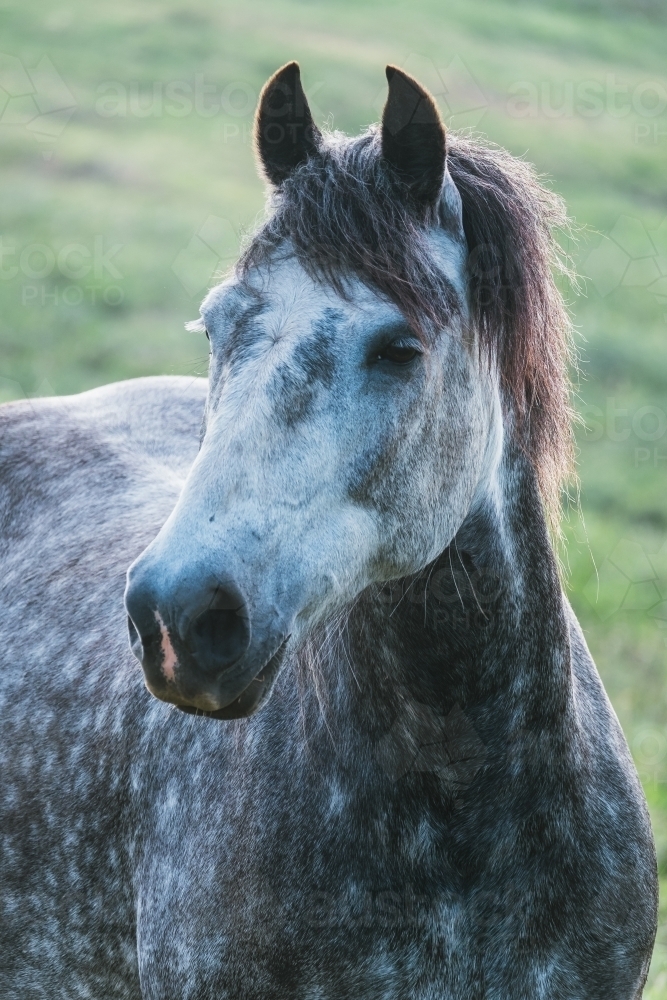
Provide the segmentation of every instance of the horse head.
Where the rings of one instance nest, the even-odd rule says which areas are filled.
[[[337,613],[368,587],[420,571],[447,547],[497,470],[503,437],[502,386],[494,352],[480,351],[479,289],[471,289],[471,248],[467,233],[461,197],[449,168],[445,130],[432,96],[413,79],[395,67],[387,67],[389,89],[381,124],[354,138],[322,133],[313,122],[295,62],[279,69],[262,90],[255,122],[257,161],[271,188],[270,216],[242,255],[233,276],[208,293],[195,324],[210,340],[209,388],[202,445],[175,508],[161,532],[129,569],[126,599],[131,642],[151,693],[186,710],[228,719],[251,714],[267,700],[287,650],[327,616]],[[490,309],[505,295],[499,284]]]

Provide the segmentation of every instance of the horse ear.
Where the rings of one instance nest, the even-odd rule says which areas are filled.
[[[258,162],[268,180],[275,185],[280,185],[296,167],[318,151],[321,134],[314,122],[301,84],[299,64],[291,61],[279,69],[265,84],[260,95],[254,123],[254,140]]]
[[[440,196],[445,175],[446,159],[445,128],[440,117],[436,104],[431,94],[409,75],[395,66],[388,65],[386,69],[389,91],[382,118],[381,137],[383,158],[390,163],[403,182],[407,185],[414,200],[421,205],[435,205]]]

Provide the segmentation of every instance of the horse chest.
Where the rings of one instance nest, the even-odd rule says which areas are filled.
[[[363,793],[331,779],[307,793],[293,776],[290,798],[284,797],[276,774],[272,795],[267,786],[230,797],[217,814],[204,789],[183,809],[174,797],[164,799],[161,821],[153,826],[167,836],[155,838],[140,867],[139,959],[143,977],[177,983],[180,997],[197,997],[201,983],[215,983],[218,996],[246,1000],[289,997],[336,998],[471,998],[485,996],[471,928],[475,915],[456,884],[455,874],[435,828],[437,818],[430,809],[382,810]]]
[[[289,998],[419,998],[425,1000],[483,1000],[568,995],[586,996],[582,974],[594,981],[603,973],[586,969],[585,955],[555,927],[554,920],[571,891],[562,879],[556,887],[548,860],[523,865],[516,837],[506,825],[494,827],[485,839],[464,846],[458,818],[474,809],[471,799],[457,809],[445,786],[419,772],[383,786],[377,772],[365,781],[362,768],[356,779],[333,761],[316,772],[285,763],[280,747],[265,732],[262,753],[230,765],[223,752],[218,760],[194,741],[192,765],[182,757],[178,768],[195,780],[168,779],[149,819],[146,845],[138,865],[140,968],[150,982],[176,984],[178,997],[200,997],[215,984],[216,996],[245,1000]],[[491,852],[505,859],[498,869],[490,860]],[[500,850],[501,828],[508,849]],[[554,904],[555,887],[563,898]]]

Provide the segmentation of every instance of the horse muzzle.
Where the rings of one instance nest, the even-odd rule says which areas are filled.
[[[157,583],[161,576],[142,569],[140,560],[130,571],[125,597],[131,649],[143,667],[147,689],[157,698],[175,705],[185,712],[221,719],[231,719],[249,716],[258,710],[268,698],[283,661],[289,636],[274,627],[253,630],[247,602],[239,586],[232,580],[209,579],[197,582],[182,580],[170,591]]]

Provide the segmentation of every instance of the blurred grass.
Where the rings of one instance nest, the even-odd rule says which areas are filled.
[[[583,233],[574,253],[580,270],[592,278],[573,305],[582,360],[577,402],[587,424],[579,430],[582,517],[573,513],[566,526],[570,594],[638,765],[651,809],[663,876],[667,878],[667,498],[664,474],[667,458],[667,180],[664,169],[667,146],[667,17],[662,0],[540,0],[524,3],[421,0],[419,4],[372,0],[317,2],[248,0],[244,5],[200,0],[43,4],[28,0],[20,5],[0,2],[3,24],[0,71],[1,238],[0,279],[0,400],[35,394],[74,392],[109,381],[151,373],[205,373],[207,352],[201,337],[182,332],[214,272],[232,262],[242,231],[252,228],[263,209],[262,187],[253,165],[250,125],[256,96],[269,73],[289,58],[298,58],[317,118],[352,133],[379,117],[387,61],[404,65],[433,87],[442,73],[442,110],[451,125],[473,127],[537,164],[564,197]],[[667,925],[664,913],[646,998],[667,998]],[[585,104],[585,88],[593,83],[599,102]],[[188,109],[201,84],[213,88]],[[109,115],[111,95],[127,99]],[[75,109],[63,128],[57,113]]]

